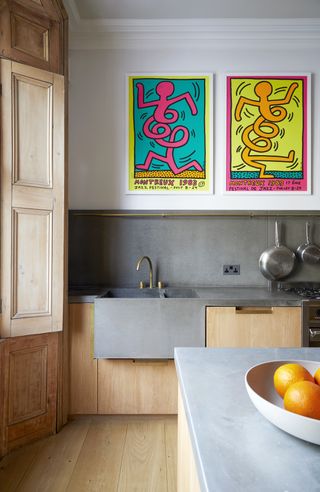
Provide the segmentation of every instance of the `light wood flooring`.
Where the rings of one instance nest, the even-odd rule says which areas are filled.
[[[65,426],[58,434],[16,450],[0,461],[0,492],[18,491],[23,492],[89,492],[93,491],[114,492],[132,491],[141,492],[176,492],[177,440],[177,418],[173,416],[158,417],[124,416],[86,416],[76,418]]]

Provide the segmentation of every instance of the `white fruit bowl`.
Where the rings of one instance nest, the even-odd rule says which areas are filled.
[[[267,362],[254,366],[248,370],[245,376],[245,383],[248,394],[253,404],[262,415],[272,423],[284,431],[296,437],[315,444],[320,445],[320,420],[318,420],[292,413],[283,408],[283,401],[274,388],[273,381],[273,376],[276,369],[283,364],[290,363],[298,363],[303,366],[313,375],[320,366],[320,362],[303,360],[280,360]]]

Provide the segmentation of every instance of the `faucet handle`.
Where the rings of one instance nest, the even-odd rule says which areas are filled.
[[[163,281],[158,281],[157,285],[159,289],[165,288],[164,287],[165,285]]]

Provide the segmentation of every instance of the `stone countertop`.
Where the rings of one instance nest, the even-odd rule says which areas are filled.
[[[261,287],[187,287],[196,291],[197,297],[191,297],[189,301],[207,306],[297,306],[301,306],[302,298],[299,296],[281,291],[274,291]],[[83,286],[79,287],[74,287],[69,290],[69,303],[78,303],[89,302],[93,303],[95,298],[108,289],[107,286]],[[171,301],[175,298],[164,299],[165,302]]]
[[[200,288],[196,287],[195,289],[200,299],[206,301],[206,305],[215,306],[301,306],[302,297],[295,295],[283,291],[269,290],[267,288],[257,287],[208,287]]]
[[[96,297],[102,295],[106,288],[105,286],[89,285],[85,285],[81,286],[70,286],[68,294],[69,300],[69,304],[74,303],[93,303]]]
[[[320,446],[306,442],[289,435],[272,424],[259,413],[250,400],[245,387],[245,373],[251,367],[267,360],[294,360],[298,359],[320,360],[320,348],[284,349],[243,349],[175,348],[175,362],[182,396],[186,413],[200,485],[203,492],[227,492],[232,491],[255,492],[300,492],[304,490],[315,492],[320,490],[319,464],[320,460]]]

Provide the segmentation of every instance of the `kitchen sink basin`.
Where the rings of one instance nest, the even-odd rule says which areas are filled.
[[[164,297],[167,298],[197,298],[199,297],[196,290],[195,290],[191,288],[167,288],[165,289],[164,290]]]
[[[122,298],[133,299],[156,298],[160,298],[161,294],[160,289],[151,289],[147,288],[143,289],[133,288],[113,288],[107,290],[100,298]]]
[[[205,345],[205,312],[202,301],[198,299],[197,291],[191,288],[170,287],[166,288],[141,289],[137,288],[110,288],[105,291],[102,296],[95,298],[94,325],[95,329],[94,338],[94,354],[95,358],[162,359],[171,359],[174,355],[174,347],[200,347]],[[194,302],[190,302],[190,298],[194,298]]]
[[[198,297],[197,293],[194,289],[190,288],[167,288],[163,289],[155,288],[146,288],[142,289],[136,288],[110,288],[100,296],[101,298],[126,299],[142,299],[157,298],[161,299],[172,298],[194,298]]]

